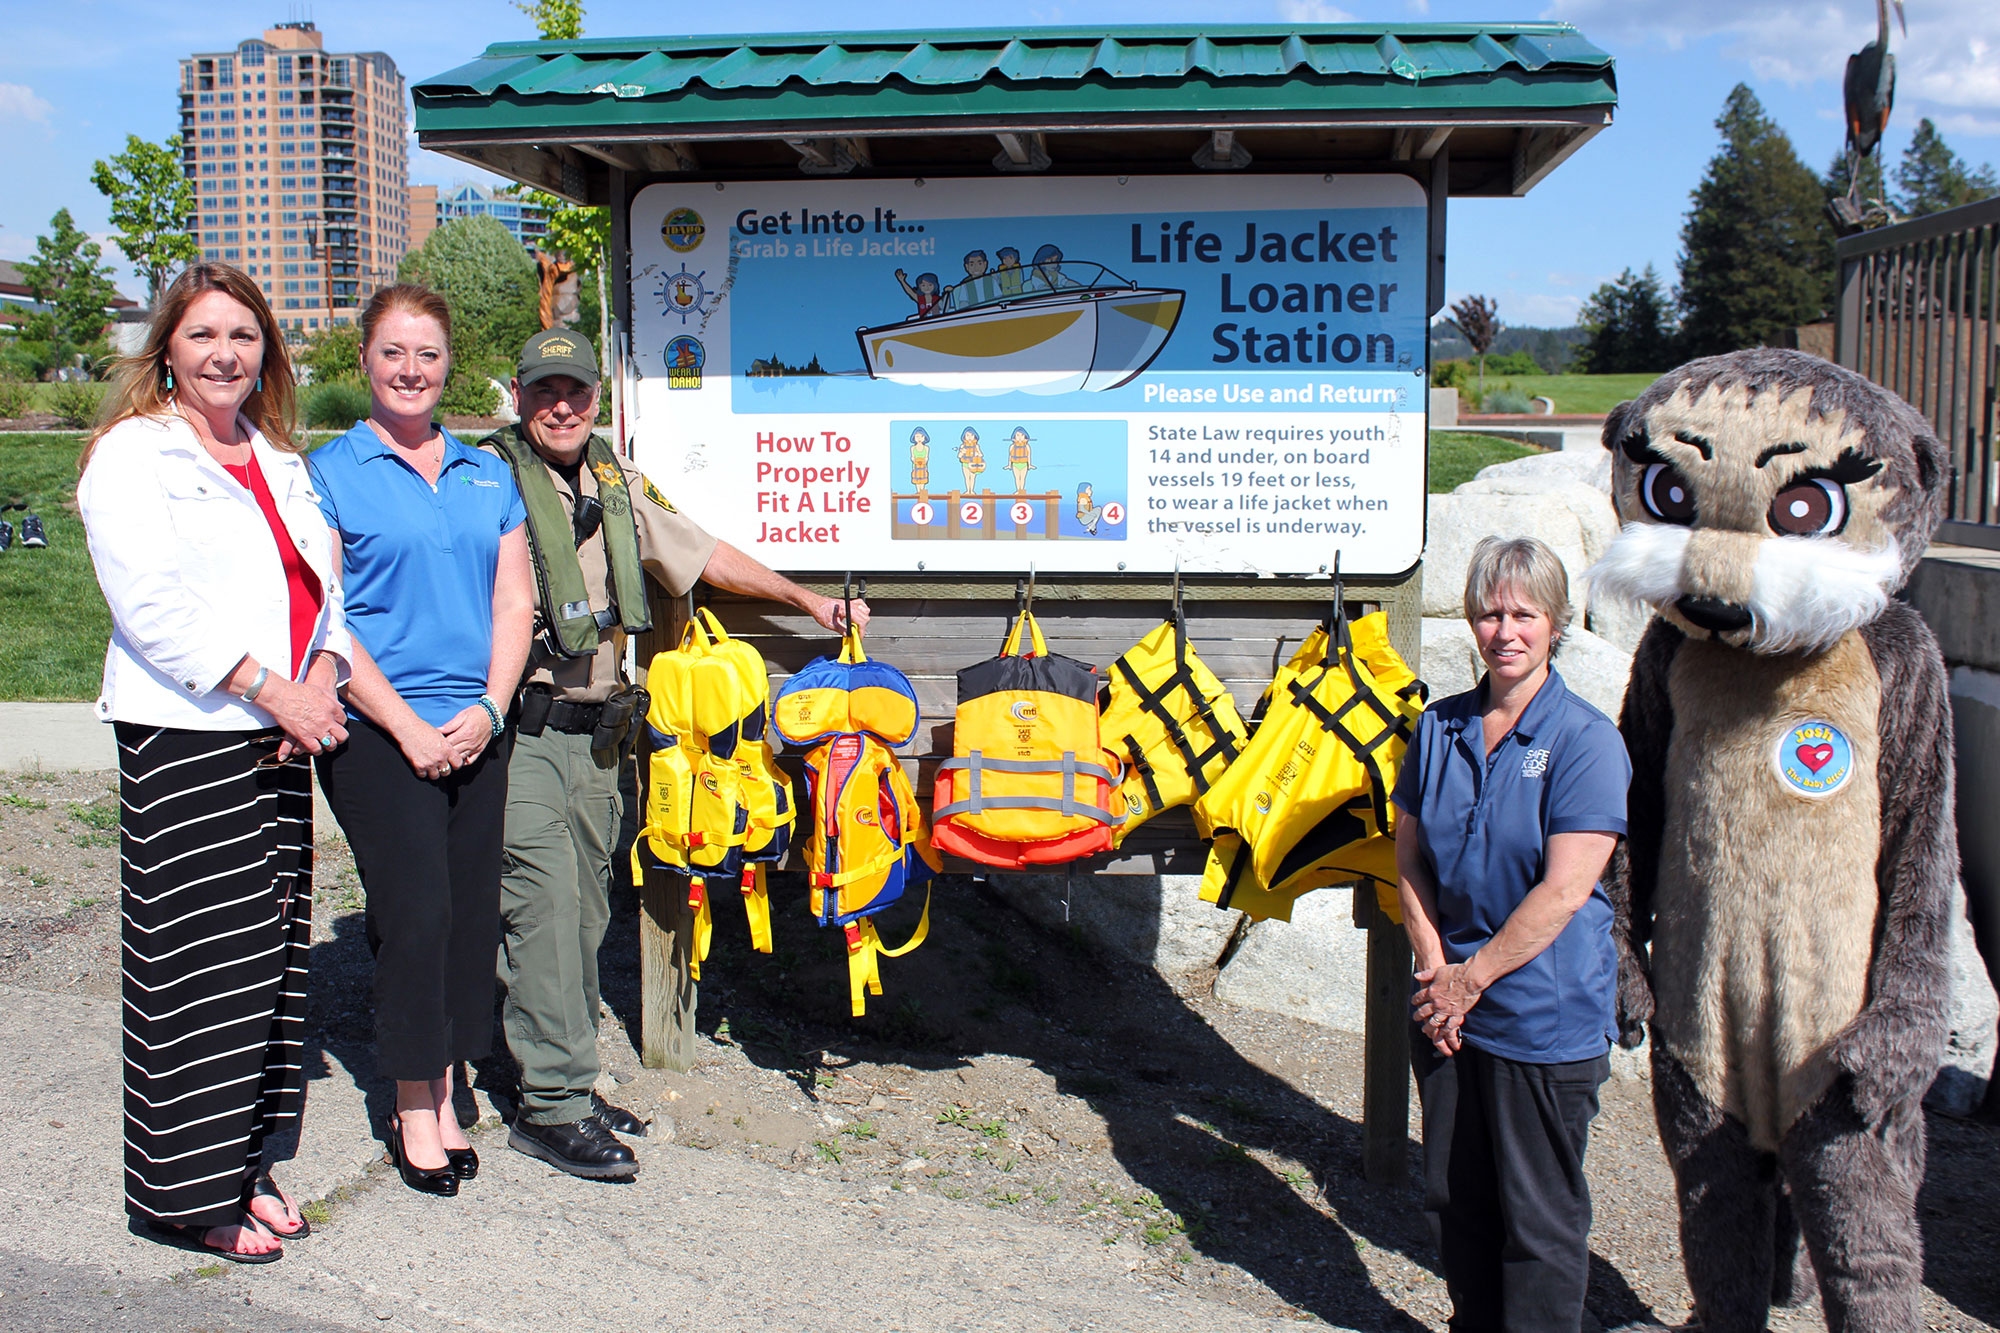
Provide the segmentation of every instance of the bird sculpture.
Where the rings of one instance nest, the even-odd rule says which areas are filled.
[[[1847,202],[1858,218],[1860,210],[1861,167],[1881,140],[1893,105],[1895,77],[1894,57],[1889,50],[1889,15],[1892,4],[1900,27],[1907,36],[1902,0],[1877,0],[1878,30],[1875,40],[1847,59],[1843,89],[1850,176]]]

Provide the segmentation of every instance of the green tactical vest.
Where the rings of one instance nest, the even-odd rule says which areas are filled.
[[[619,624],[629,634],[651,629],[635,520],[623,473],[607,442],[592,434],[581,461],[596,477],[605,519],[599,528],[605,542],[612,605],[604,612],[594,614],[576,550],[572,515],[540,457],[517,426],[497,430],[481,443],[495,448],[510,464],[525,504],[532,562],[538,586],[539,637],[549,650],[567,658],[586,658],[596,653],[603,630]]]

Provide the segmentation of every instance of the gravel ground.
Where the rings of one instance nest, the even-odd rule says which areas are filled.
[[[1360,1180],[1360,1040],[1306,1023],[1232,1007],[1034,928],[961,878],[939,883],[929,942],[910,957],[884,961],[884,994],[861,1021],[846,1014],[845,964],[836,937],[814,928],[796,885],[774,880],[776,954],[750,954],[734,904],[719,905],[714,954],[704,968],[697,1067],[685,1074],[643,1069],[626,1027],[638,1025],[636,907],[622,893],[603,960],[607,1008],[602,1049],[614,1096],[682,1145],[844,1181],[859,1194],[924,1190],[1095,1235],[1137,1268],[1262,1317],[1372,1329],[1441,1329],[1449,1308],[1413,1185],[1377,1191]],[[115,776],[91,774],[0,776],[0,982],[105,997],[117,993]],[[1682,1323],[1688,1312],[1667,1169],[1654,1133],[1647,1080],[1620,1077],[1607,1084],[1588,1159],[1596,1211],[1589,1310],[1603,1327]],[[1980,1330],[2000,1322],[2000,1230],[1991,1183],[2000,1173],[2000,1128],[1931,1116],[1930,1172],[1921,1203],[1927,1239],[1926,1328]],[[319,1038],[346,1059],[364,1061],[370,1028],[359,884],[337,831],[321,830],[312,985]],[[474,1073],[502,1106],[510,1101],[511,1068],[499,1058]],[[1778,1331],[1821,1328],[1816,1302],[1773,1314]],[[883,937],[900,940],[914,922],[890,920]]]

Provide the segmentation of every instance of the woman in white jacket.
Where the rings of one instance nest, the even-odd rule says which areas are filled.
[[[350,652],[330,538],[292,431],[294,385],[281,334],[257,285],[229,265],[198,264],[180,275],[160,300],[141,351],[121,364],[101,422],[83,456],[78,495],[93,560],[115,623],[97,713],[115,726],[121,765],[126,1211],[166,1240],[242,1263],[279,1259],[282,1239],[307,1235],[307,1222],[271,1181],[263,1145],[302,1109],[306,965],[311,915],[312,810],[307,759],[345,741],[344,710],[336,696]]]

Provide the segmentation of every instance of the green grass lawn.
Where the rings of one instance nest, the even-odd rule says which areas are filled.
[[[1654,374],[1556,375],[1497,375],[1489,373],[1486,380],[1486,389],[1509,388],[1527,397],[1548,396],[1554,401],[1556,413],[1603,414],[1619,403],[1635,397],[1658,377]]]
[[[1471,433],[1439,430],[1430,433],[1429,448],[1428,490],[1432,493],[1447,493],[1470,479],[1483,467],[1543,452],[1537,448],[1510,440]]]
[[[76,700],[96,697],[112,623],[89,558],[83,526],[74,509],[76,466],[83,436],[67,433],[0,435],[0,502],[24,501],[43,521],[50,546],[26,551],[17,538],[0,560],[0,700]],[[6,515],[18,527],[22,515],[17,510]]]

